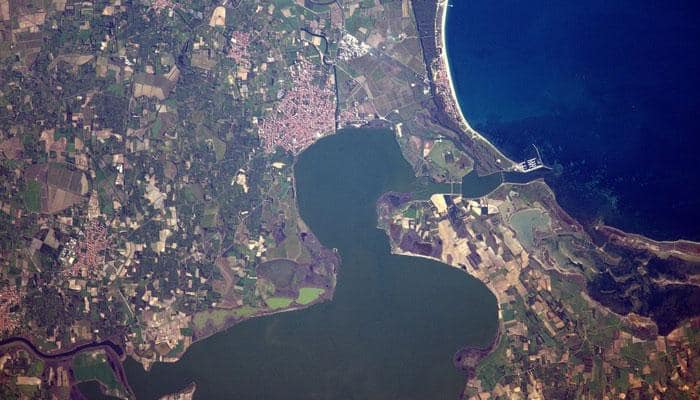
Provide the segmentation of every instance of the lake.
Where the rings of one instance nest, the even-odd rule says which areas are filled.
[[[519,160],[533,153],[532,143],[537,145],[545,161],[559,171],[546,177],[564,208],[585,223],[602,220],[617,227],[663,239],[686,238],[700,240],[700,174],[696,171],[700,141],[694,116],[700,107],[700,18],[700,3],[693,1],[660,2],[651,0],[631,1],[591,0],[587,1],[453,0],[448,12],[447,45],[453,77],[461,107],[470,123],[510,157]]]
[[[452,357],[464,345],[487,346],[497,332],[497,307],[495,298],[483,284],[459,270],[425,259],[391,255],[387,236],[378,229],[375,202],[387,190],[409,191],[421,186],[402,156],[392,133],[386,130],[347,130],[321,140],[301,154],[295,167],[300,215],[325,246],[338,249],[342,259],[335,296],[332,301],[302,310],[249,320],[191,346],[179,362],[172,364],[157,363],[148,374],[131,358],[124,364],[129,381],[139,399],[152,399],[183,388],[192,381],[197,383],[197,399],[449,399],[456,398],[463,388],[465,376],[453,366]]]

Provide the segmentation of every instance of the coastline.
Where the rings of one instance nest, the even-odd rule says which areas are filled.
[[[439,15],[436,19],[435,27],[440,30],[439,35],[435,35],[437,48],[440,49],[440,56],[439,62],[445,70],[449,87],[449,98],[454,104],[455,109],[457,113],[456,117],[458,123],[463,129],[467,133],[471,134],[472,138],[483,142],[495,152],[501,160],[508,162],[513,166],[503,171],[517,171],[517,162],[509,158],[483,135],[473,128],[465,117],[458,98],[454,84],[454,81],[450,67],[446,38],[447,15],[450,4],[450,0],[438,0],[436,3]],[[441,18],[438,26],[437,18]]]
[[[502,323],[501,312],[501,305],[502,299],[497,289],[492,287],[489,282],[485,282],[469,271],[449,263],[441,258],[415,253],[403,250],[392,244],[391,254],[401,256],[422,258],[440,263],[448,267],[459,270],[482,282],[496,298],[497,302],[499,325]]]
[[[648,249],[653,251],[683,258],[687,258],[700,259],[700,242],[692,241],[683,239],[671,240],[656,240],[637,233],[629,233],[615,227],[603,224],[596,224],[592,227],[594,231],[599,232],[609,238],[629,246],[641,249]]]

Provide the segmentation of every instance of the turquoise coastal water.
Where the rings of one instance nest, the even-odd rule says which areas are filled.
[[[391,255],[386,234],[378,229],[375,202],[387,190],[407,191],[416,187],[416,180],[390,132],[374,130],[353,130],[323,139],[303,153],[296,164],[297,194],[301,216],[325,246],[338,249],[342,258],[336,293],[332,301],[302,310],[249,320],[192,346],[177,364],[156,364],[148,374],[131,359],[125,365],[128,379],[139,399],[155,399],[166,393],[180,389],[192,381],[197,383],[197,399],[455,399],[463,388],[465,377],[453,366],[452,356],[465,345],[484,346],[490,343],[497,330],[496,299],[483,284],[459,270],[425,259]]]
[[[447,40],[451,70],[462,109],[472,125],[512,158],[520,159],[532,153],[532,143],[538,146],[546,162],[560,172],[546,177],[564,208],[583,221],[590,222],[600,218],[613,225],[661,239],[689,238],[700,239],[700,175],[697,171],[697,153],[700,143],[695,115],[700,106],[700,26],[700,2],[610,1],[599,0],[567,2],[496,0],[453,1],[448,11]]]

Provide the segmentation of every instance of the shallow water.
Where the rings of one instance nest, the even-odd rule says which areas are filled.
[[[527,209],[516,212],[512,215],[510,220],[511,226],[515,229],[517,237],[526,248],[532,248],[534,241],[534,234],[533,230],[544,230],[550,222],[549,216],[536,209]]]

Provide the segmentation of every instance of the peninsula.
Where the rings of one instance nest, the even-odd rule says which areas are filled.
[[[501,398],[626,398],[633,396],[684,398],[698,392],[699,386],[697,350],[698,306],[700,302],[698,273],[700,244],[686,241],[658,242],[602,225],[582,226],[559,207],[554,194],[542,180],[524,184],[503,184],[495,191],[480,198],[467,198],[460,195],[435,194],[428,200],[410,200],[410,196],[387,194],[378,201],[379,225],[388,233],[394,253],[434,259],[463,270],[486,284],[499,301],[499,333],[489,349],[466,349],[455,356],[455,364],[467,372],[469,379],[462,396],[472,399]],[[444,35],[448,2],[437,1],[435,5],[435,54],[431,63],[436,103],[455,122],[444,126],[457,126],[477,140],[485,140],[468,125],[461,111],[451,79]],[[416,150],[439,166],[429,172],[436,179],[454,175],[452,162],[475,155],[456,146],[445,152],[441,139],[423,141],[407,151]],[[511,161],[509,170],[521,170]],[[424,38],[429,27],[423,26]]]

